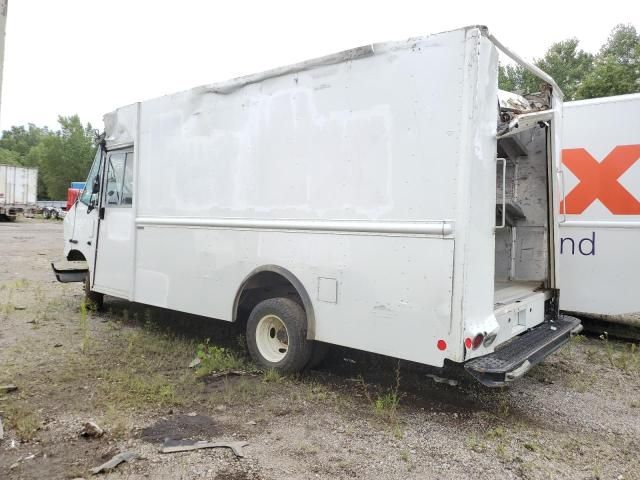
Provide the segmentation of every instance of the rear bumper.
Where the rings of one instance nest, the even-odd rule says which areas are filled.
[[[57,280],[62,283],[80,282],[84,282],[86,276],[88,271],[88,266],[86,261],[61,261],[52,263],[51,265]]]
[[[465,362],[465,369],[481,383],[487,386],[502,386],[524,375],[528,370],[568,342],[569,338],[582,330],[582,326],[579,320],[573,317],[560,315],[557,319],[546,321],[523,334],[498,347],[494,353]]]

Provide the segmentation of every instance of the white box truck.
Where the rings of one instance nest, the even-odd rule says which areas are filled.
[[[18,214],[31,212],[36,209],[38,168],[9,165],[0,165],[0,215],[6,219],[14,221]]]
[[[560,224],[560,262],[562,295],[560,305],[563,310],[600,315],[617,315],[611,320],[640,326],[640,228],[640,93],[564,103],[562,167],[562,188],[566,193],[561,209]]]
[[[160,307],[246,324],[248,350],[258,364],[288,372],[297,371],[312,363],[325,342],[441,367],[447,362],[464,363],[466,370],[485,385],[502,385],[517,378],[562,345],[582,327],[577,319],[559,315],[557,280],[559,242],[557,218],[562,93],[550,77],[501,45],[483,26],[467,28],[400,42],[376,44],[278,69],[130,105],[105,115],[105,133],[80,199],[65,218],[65,262],[52,265],[59,281],[84,281],[89,297],[97,301],[105,294]],[[525,66],[545,83],[544,92],[532,99],[498,93],[498,49]]]

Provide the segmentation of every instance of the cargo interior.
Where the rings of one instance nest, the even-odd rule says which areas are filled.
[[[539,121],[524,130],[498,135],[496,171],[496,209],[494,303],[496,316],[505,315],[507,322],[527,328],[541,322],[544,315],[544,304],[550,295],[544,290],[549,284],[548,279],[550,271],[549,206],[548,122]],[[505,115],[504,120],[513,122],[515,114]]]

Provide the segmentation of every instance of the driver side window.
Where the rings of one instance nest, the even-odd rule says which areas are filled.
[[[106,200],[106,206],[115,206],[120,205],[121,201],[126,153],[113,153],[109,155],[107,167]]]
[[[106,174],[105,207],[131,207],[133,203],[133,165],[134,157],[133,152],[114,152],[108,155]]]

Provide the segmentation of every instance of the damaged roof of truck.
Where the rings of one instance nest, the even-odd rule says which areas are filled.
[[[412,37],[405,40],[370,44],[289,65],[268,70],[262,72],[234,78],[229,80],[205,85],[166,95],[170,96],[188,92],[194,93],[228,95],[248,85],[261,82],[267,79],[308,71],[317,67],[333,65],[368,57],[379,53],[404,49],[414,49],[419,42],[427,45],[431,42],[434,46],[438,44],[437,36],[446,33],[458,31],[466,31],[474,29],[487,38],[502,52],[536,76],[542,79],[550,86],[549,90],[553,96],[562,98],[563,94],[557,84],[550,76],[534,65],[527,62],[518,55],[508,49],[491,34],[486,26],[480,25],[472,25],[461,28],[417,37]],[[135,122],[130,122],[135,118],[138,102],[117,109],[104,115],[104,120],[107,146],[111,149],[119,148],[133,144],[134,132],[130,131]]]

